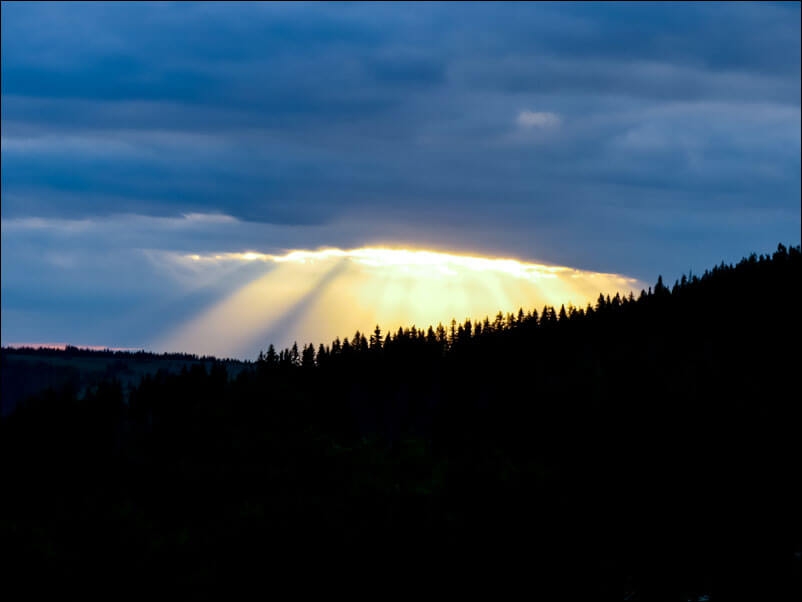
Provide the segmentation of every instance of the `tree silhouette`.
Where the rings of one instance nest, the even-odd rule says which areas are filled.
[[[309,369],[314,368],[316,364],[316,358],[314,346],[311,342],[308,345],[304,346],[302,353],[301,359],[301,363],[302,367]]]
[[[370,342],[370,349],[374,351],[379,351],[382,347],[382,335],[381,330],[378,324],[377,324],[371,337]]]

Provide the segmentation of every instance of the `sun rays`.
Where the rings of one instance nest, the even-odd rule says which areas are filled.
[[[620,275],[592,272],[502,258],[480,257],[422,250],[366,247],[355,249],[295,250],[280,256],[255,252],[181,255],[174,259],[200,267],[207,264],[265,262],[265,273],[183,324],[154,344],[155,348],[167,350],[192,350],[197,353],[225,356],[251,357],[271,343],[281,348],[293,342],[329,342],[338,336],[351,336],[356,330],[369,331],[378,323],[384,330],[413,325],[421,327],[457,320],[477,319],[519,309],[574,303],[577,307],[595,301],[599,294],[629,293],[642,287],[640,281]]]

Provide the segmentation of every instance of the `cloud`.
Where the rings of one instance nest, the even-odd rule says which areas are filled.
[[[2,21],[2,171],[3,314],[47,307],[57,318],[17,313],[19,324],[95,329],[91,320],[78,321],[79,308],[108,316],[157,300],[166,277],[185,295],[199,269],[166,261],[164,253],[279,253],[291,248],[355,248],[393,244],[495,256],[506,255],[652,279],[775,248],[778,241],[798,242],[800,217],[800,4],[684,4],[540,3],[417,5],[415,12],[394,4],[192,4],[6,3]],[[205,271],[207,293],[191,293],[197,306],[221,293],[213,278],[233,287],[264,262],[249,262],[239,271]],[[118,293],[112,287],[122,273],[131,273]],[[143,317],[137,329],[152,328]]]
[[[518,114],[517,121],[518,125],[524,128],[555,128],[560,126],[561,122],[561,118],[557,114],[550,112],[539,112],[524,110]]]
[[[798,106],[801,92],[794,78],[785,73],[730,69],[720,70],[665,58],[646,60],[640,57],[627,57],[617,60],[595,56],[579,57],[546,55],[534,57],[520,56],[506,56],[500,59],[481,57],[467,59],[455,69],[454,78],[470,86],[515,95],[537,94],[560,98],[577,95],[589,95],[595,99],[605,98],[620,99],[625,98],[651,100],[655,102],[717,100],[730,100],[758,102],[767,101]]]

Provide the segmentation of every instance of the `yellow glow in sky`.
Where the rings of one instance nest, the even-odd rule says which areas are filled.
[[[253,357],[272,342],[279,349],[297,340],[300,345],[311,342],[328,344],[337,336],[350,338],[357,329],[366,334],[379,324],[384,331],[415,325],[419,328],[457,320],[492,318],[498,312],[516,312],[521,306],[526,310],[572,303],[579,308],[595,301],[599,294],[627,293],[643,289],[643,283],[621,275],[592,272],[507,259],[469,256],[422,250],[368,247],[356,249],[295,250],[281,256],[252,252],[181,256],[178,260],[196,265],[260,261],[266,264],[266,273],[234,292],[154,344],[157,349],[236,357]]]

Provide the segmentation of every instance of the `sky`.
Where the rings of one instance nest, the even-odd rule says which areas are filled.
[[[374,327],[369,321],[447,321],[477,316],[494,304],[539,306],[562,299],[579,304],[595,297],[589,290],[641,290],[662,275],[667,280],[800,241],[800,3],[424,3],[2,3],[2,170],[0,185],[2,343],[50,342],[253,356],[270,341],[282,346],[301,336],[316,343]],[[403,255],[402,249],[440,253]],[[517,260],[483,264],[481,258]]]

